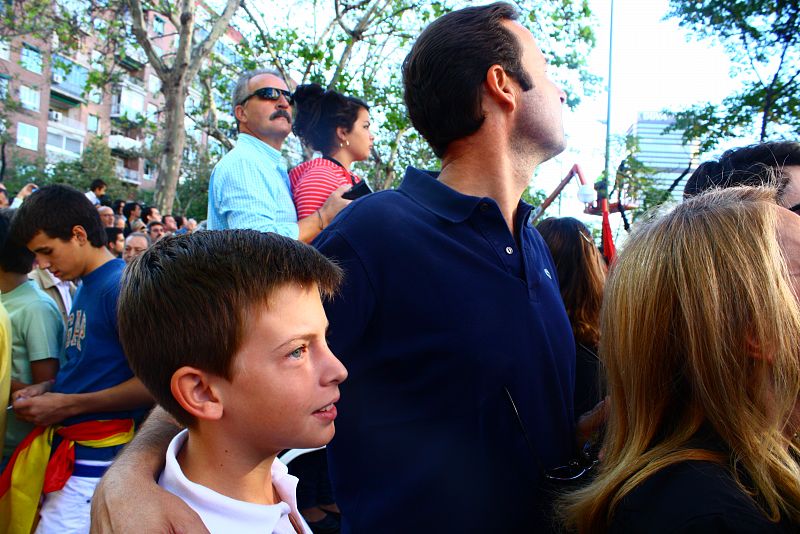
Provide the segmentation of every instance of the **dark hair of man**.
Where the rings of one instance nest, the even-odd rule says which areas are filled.
[[[597,347],[599,340],[599,318],[607,268],[586,226],[578,220],[570,217],[548,218],[538,224],[537,229],[542,236],[550,251],[555,264],[561,294],[576,340],[590,347]]]
[[[105,182],[101,179],[95,179],[91,182],[90,186],[90,190],[92,191],[96,191],[104,187],[107,187],[107,183]]]
[[[176,226],[179,229],[183,227],[185,223],[185,217],[179,215],[175,215],[174,218]]]
[[[338,289],[343,272],[312,247],[280,235],[249,230],[225,230],[176,236],[160,240],[130,263],[123,275],[118,307],[118,319],[120,339],[131,368],[162,406],[184,425],[192,425],[193,419],[173,398],[170,387],[171,376],[182,366],[190,366],[229,379],[234,375],[233,360],[252,324],[258,308],[270,305],[270,298],[275,290],[290,283],[308,287],[315,283],[324,297],[329,297]],[[163,313],[141,314],[142,309],[157,309]]]
[[[684,198],[690,197],[712,188],[724,188],[738,186],[758,186],[765,185],[777,188],[779,201],[790,178],[783,172],[783,167],[789,165],[800,165],[800,143],[787,141],[760,143],[727,150],[719,159],[702,163],[693,173],[684,185]]]
[[[105,227],[106,237],[106,246],[116,243],[118,235],[119,235],[124,233],[122,229],[114,227]]]
[[[148,222],[147,225],[147,231],[150,232],[153,227],[158,226],[164,227],[164,226],[163,222],[155,220]]]
[[[342,127],[349,133],[352,129],[357,119],[360,109],[369,110],[369,106],[361,100],[354,97],[344,95],[332,90],[326,90],[317,84],[298,85],[293,95],[296,116],[293,123],[293,132],[303,143],[326,156],[331,154],[339,145],[336,133],[337,128]]]
[[[28,244],[40,230],[49,237],[69,241],[73,236],[73,227],[82,226],[91,245],[97,248],[105,246],[106,235],[97,210],[84,194],[70,186],[56,184],[43,187],[30,195],[18,210],[12,221],[12,232],[19,243]]]
[[[142,221],[146,223],[150,223],[149,222],[151,215],[155,209],[154,207],[150,206],[149,206],[142,209],[141,218]]]
[[[31,271],[34,259],[34,254],[26,247],[18,242],[10,233],[11,223],[15,210],[5,209],[0,209],[0,267],[4,271],[8,273],[26,274]]]
[[[132,201],[125,203],[122,209],[122,213],[125,218],[129,219],[131,214],[136,208],[136,207],[140,205],[136,202]]]
[[[472,135],[482,126],[485,117],[481,106],[482,86],[491,65],[499,65],[527,91],[533,87],[531,79],[521,64],[521,48],[517,39],[502,23],[508,20],[517,20],[518,12],[510,3],[499,2],[485,6],[464,8],[447,14],[432,22],[420,35],[403,63],[404,98],[412,124],[428,142],[436,155],[441,158],[451,142]]]

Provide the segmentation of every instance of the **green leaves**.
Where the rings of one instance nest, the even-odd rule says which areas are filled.
[[[753,132],[763,141],[773,138],[798,135],[800,131],[800,99],[798,89],[800,75],[800,0],[670,0],[669,17],[678,18],[680,25],[688,29],[701,39],[718,40],[734,62],[732,76],[741,81],[741,88],[721,102],[697,105],[678,113],[676,128],[686,128],[685,140],[699,139],[702,151],[712,150],[722,140]]]

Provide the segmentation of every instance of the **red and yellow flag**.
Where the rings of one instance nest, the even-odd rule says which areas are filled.
[[[41,494],[61,490],[73,472],[75,444],[96,448],[122,445],[132,440],[134,433],[134,423],[130,418],[121,420],[89,421],[69,426],[36,427],[18,446],[0,477],[0,534],[29,534],[34,521]],[[53,438],[57,434],[63,438],[56,450],[52,452]]]

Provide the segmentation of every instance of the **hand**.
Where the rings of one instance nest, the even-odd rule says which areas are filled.
[[[123,467],[116,462],[106,473],[96,488],[92,498],[90,534],[97,534],[119,532],[207,533],[209,533],[199,516],[180,498],[158,487],[152,478],[145,477],[137,470],[130,466]]]
[[[46,392],[36,396],[17,398],[13,404],[14,411],[17,418],[40,426],[47,426],[58,423],[69,417],[77,414],[72,403],[72,395],[67,394]],[[25,390],[18,391],[17,394],[30,388],[25,388]]]
[[[17,194],[16,197],[23,201],[26,198],[35,191],[39,187],[33,183],[29,183],[22,188]]]
[[[50,390],[53,382],[47,381],[26,386],[12,393],[12,402],[14,402],[21,399],[35,397],[42,395]]]
[[[339,212],[352,202],[352,201],[342,198],[342,195],[350,189],[350,186],[344,185],[338,188],[327,198],[325,202],[319,210],[322,219],[323,227],[327,227]]]
[[[586,442],[590,439],[592,435],[599,431],[605,424],[608,418],[610,402],[609,396],[607,397],[591,408],[593,409],[581,416],[578,421],[576,429],[576,442],[580,450]]]

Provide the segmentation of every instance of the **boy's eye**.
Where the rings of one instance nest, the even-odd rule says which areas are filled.
[[[288,356],[289,358],[298,359],[302,357],[306,347],[304,346],[297,348],[291,352],[290,352]]]

